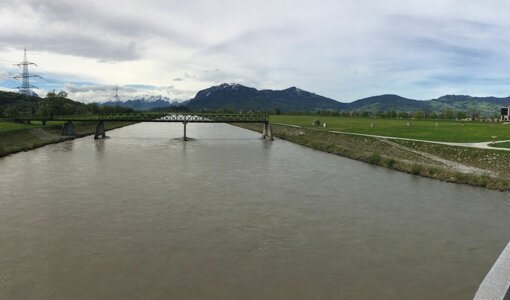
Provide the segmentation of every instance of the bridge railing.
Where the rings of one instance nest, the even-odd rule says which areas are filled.
[[[265,114],[235,114],[213,113],[174,113],[146,112],[144,113],[106,113],[95,115],[79,115],[57,116],[25,116],[16,118],[17,120],[24,121],[32,120],[33,121],[113,121],[152,122],[188,122],[195,123],[216,122],[220,123],[227,122],[237,123],[244,122],[265,123],[269,122],[269,115]]]

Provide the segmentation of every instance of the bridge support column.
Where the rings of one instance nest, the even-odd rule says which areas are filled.
[[[263,133],[263,138],[267,139],[268,140],[272,141],[274,140],[273,138],[271,125],[270,125],[269,122],[265,123],[264,122]]]
[[[98,139],[100,135],[103,139],[104,138],[106,137],[104,125],[104,121],[101,121],[97,124],[95,133],[94,138],[94,139]]]
[[[64,123],[61,134],[65,136],[70,136],[75,135],[75,132],[73,123],[70,121],[66,121],[68,122]]]
[[[188,140],[186,131],[187,127],[186,129],[187,122],[183,122],[184,128],[184,133],[183,140],[186,141]]]
[[[42,122],[41,120],[42,126],[46,126],[46,120],[42,120]]]

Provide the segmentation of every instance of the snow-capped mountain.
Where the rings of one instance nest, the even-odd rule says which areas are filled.
[[[123,101],[108,101],[100,104],[106,106],[116,106],[132,108],[132,109],[140,111],[150,110],[155,108],[168,107],[178,105],[177,101],[172,101],[168,98],[160,95],[154,96],[143,96]]]

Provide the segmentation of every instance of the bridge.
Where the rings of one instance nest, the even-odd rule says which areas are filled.
[[[101,137],[106,137],[105,128],[104,126],[105,122],[131,122],[140,123],[138,122],[181,123],[184,125],[184,131],[183,140],[187,141],[186,128],[187,123],[261,123],[264,125],[263,130],[263,138],[273,141],[272,131],[269,122],[269,115],[265,114],[227,114],[205,113],[107,113],[107,114],[76,116],[26,116],[13,118],[16,122],[30,123],[33,121],[39,121],[45,126],[47,122],[54,121],[65,122],[62,129],[62,135],[75,135],[73,122],[97,122],[94,139]]]

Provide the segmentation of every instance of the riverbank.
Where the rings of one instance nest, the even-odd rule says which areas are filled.
[[[76,122],[75,124],[75,131],[76,135],[72,136],[61,136],[61,125],[53,125],[19,129],[0,131],[0,157],[8,155],[13,153],[31,150],[40,147],[51,144],[95,134],[96,123]],[[134,124],[132,122],[106,122],[105,127],[106,131]]]
[[[322,151],[407,173],[454,183],[465,184],[503,191],[510,191],[510,172],[501,166],[501,162],[510,161],[510,152],[481,149],[467,149],[463,147],[449,146],[436,144],[398,141],[372,137],[343,134],[305,128],[272,124],[273,135],[281,139]],[[262,132],[262,127],[258,124],[235,124],[238,126],[255,131]]]

